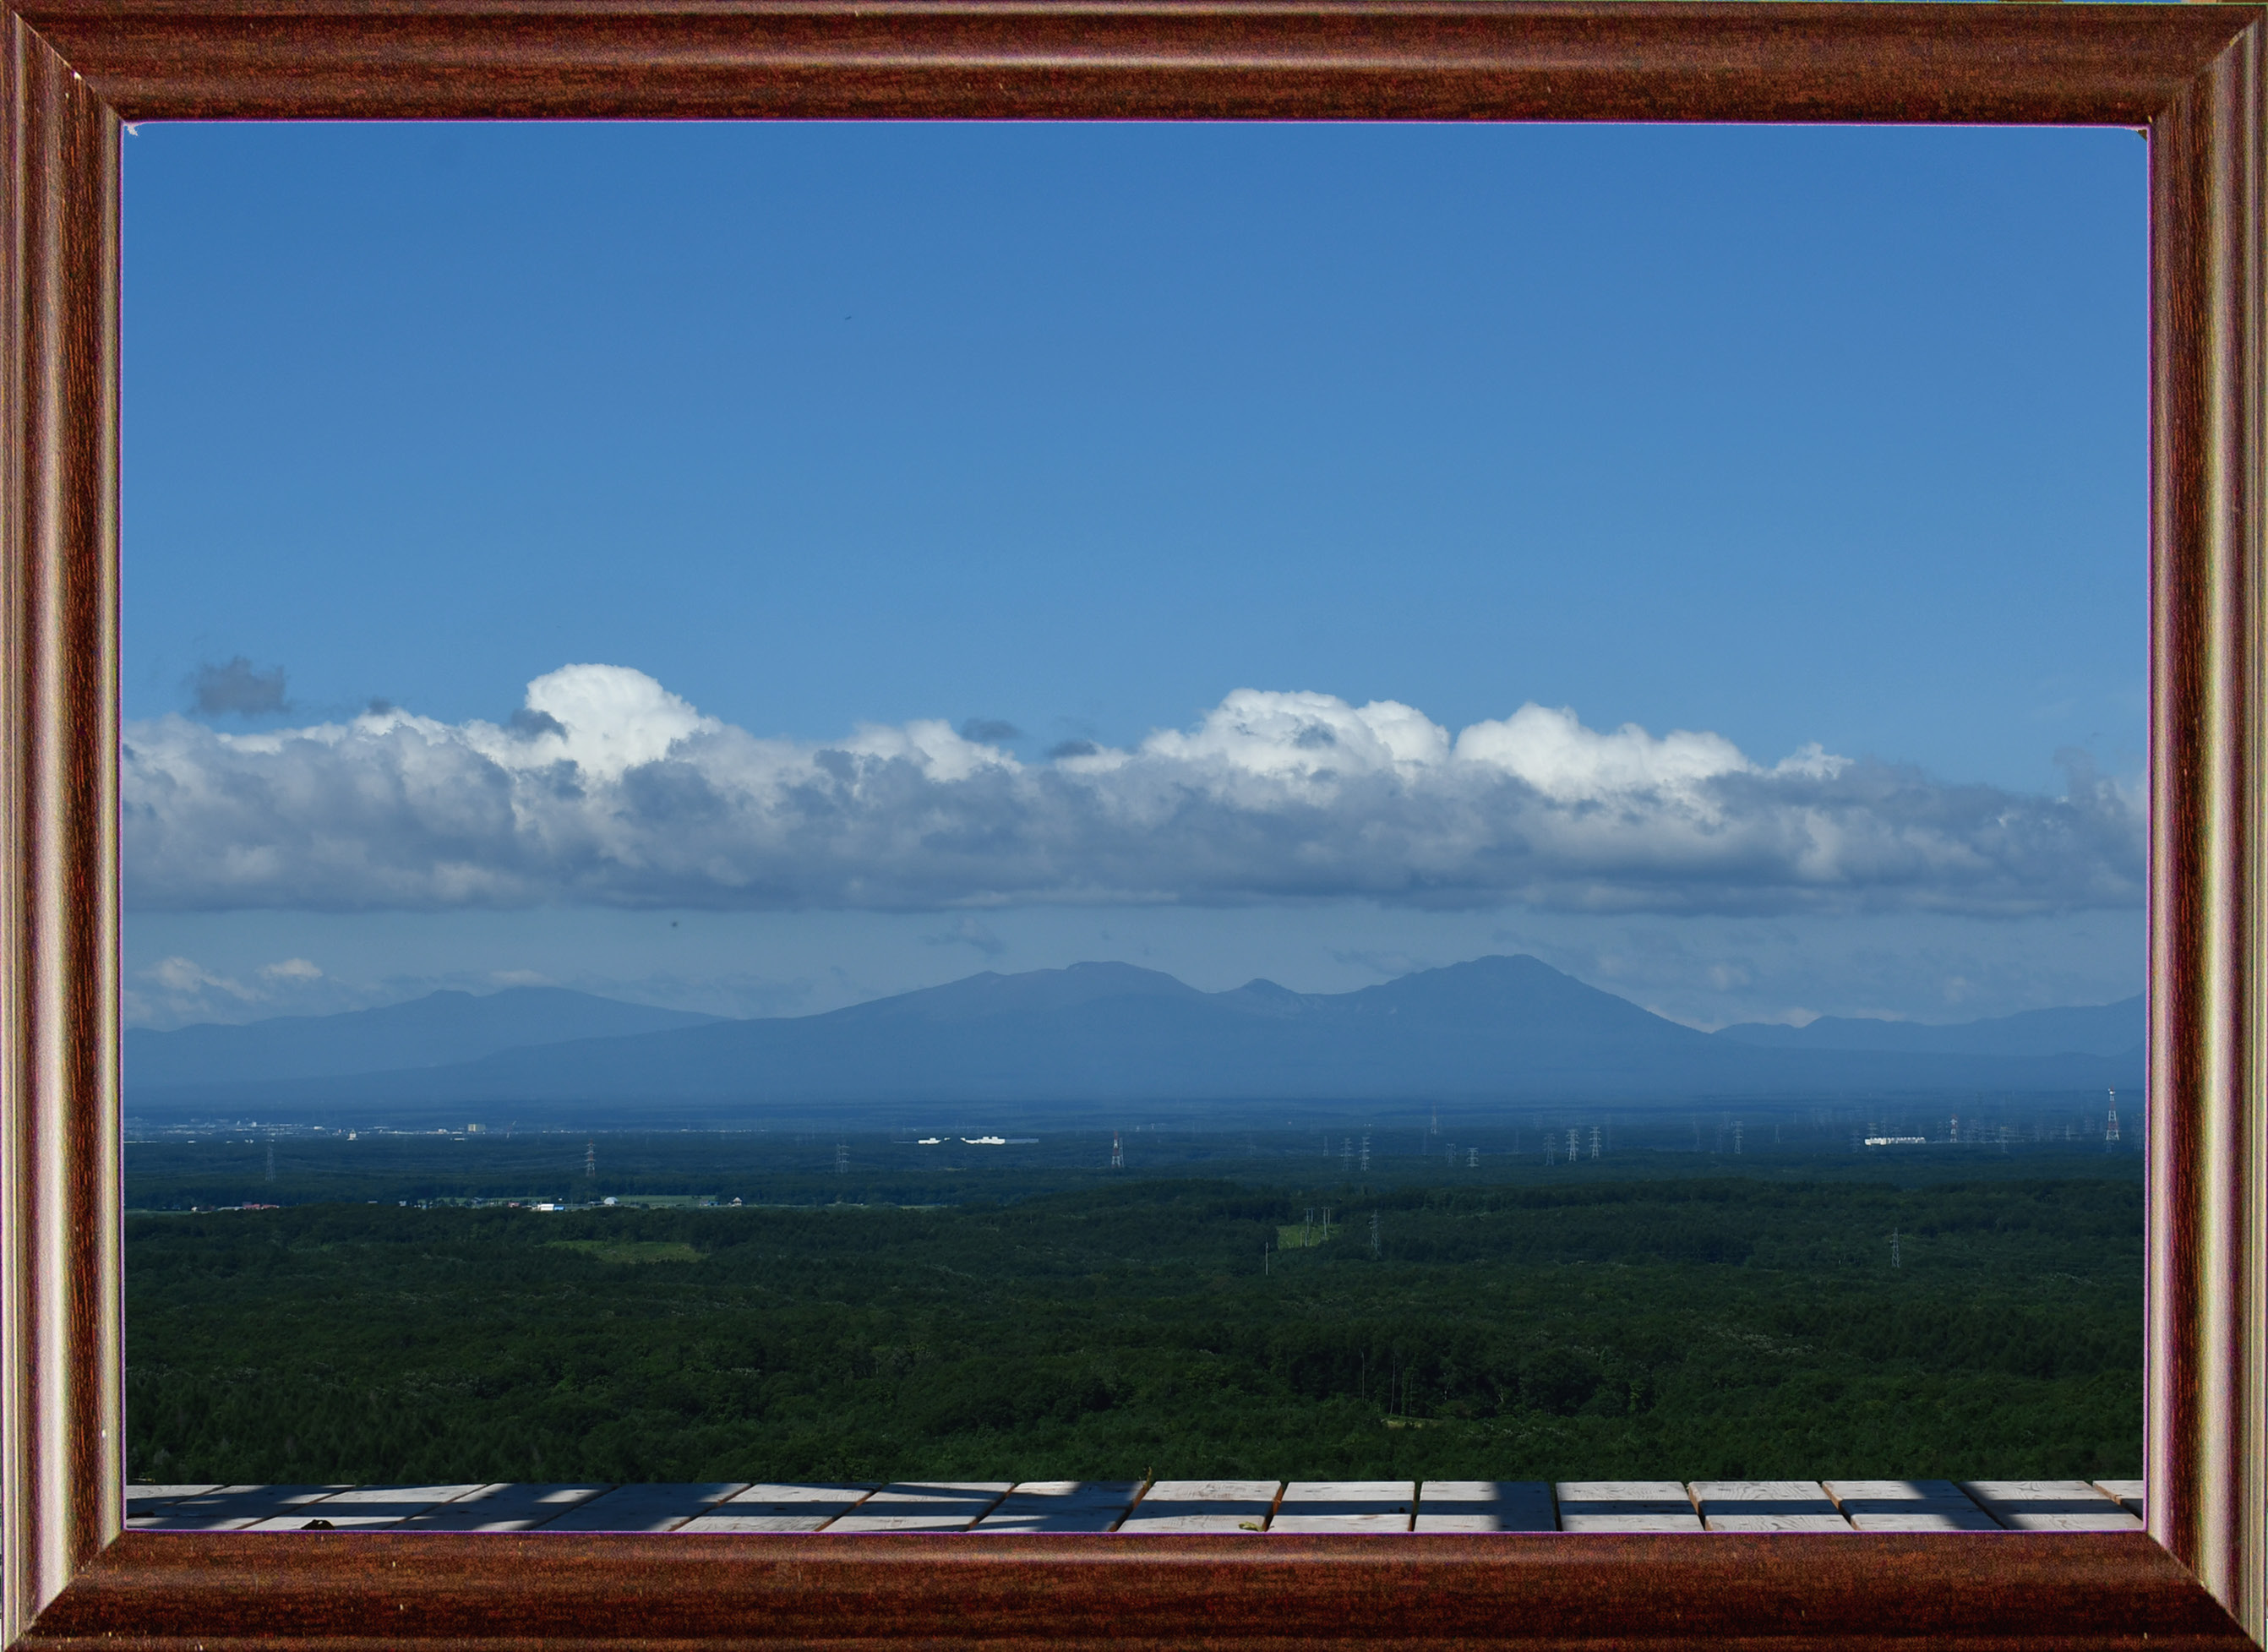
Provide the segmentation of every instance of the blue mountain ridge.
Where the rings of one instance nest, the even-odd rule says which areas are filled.
[[[519,986],[482,995],[447,990],[380,1008],[318,1016],[274,1017],[243,1024],[202,1023],[168,1031],[128,1029],[122,1051],[127,1085],[134,1090],[204,1084],[297,1080],[471,1061],[504,1050],[566,1041],[674,1030],[713,1021],[717,1017],[630,1003],[564,989]]]
[[[740,1021],[504,1049],[453,1064],[298,1079],[149,1087],[129,1071],[134,1103],[329,1105],[563,1103],[747,1104],[957,1101],[1067,1104],[1121,1100],[1593,1097],[1638,1101],[1715,1095],[1787,1095],[1953,1090],[2065,1091],[2140,1085],[2140,1051],[2039,1054],[1764,1047],[1683,1027],[1526,956],[1495,955],[1344,993],[1300,994],[1263,980],[1214,993],[1127,963],[1091,963],[1013,975],[989,973],[816,1015]]]

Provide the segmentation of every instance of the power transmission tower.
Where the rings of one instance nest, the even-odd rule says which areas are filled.
[[[1359,1161],[1359,1167],[1362,1172],[1366,1175],[1370,1169],[1371,1150],[1369,1134],[1365,1134],[1361,1139]]]
[[[1430,1132],[1431,1136],[1438,1137],[1440,1133],[1438,1110],[1438,1103],[1432,1105]]]
[[[1570,1128],[1566,1133],[1566,1159],[1572,1164],[1580,1159],[1579,1128]]]
[[[1342,1172],[1344,1176],[1350,1173],[1353,1161],[1353,1140],[1351,1137],[1343,1138],[1342,1158]]]
[[[1595,1161],[1601,1157],[1602,1132],[1600,1126],[1594,1125],[1590,1130],[1590,1158]]]
[[[847,1144],[839,1139],[835,1149],[835,1170],[837,1175],[847,1174],[848,1164]]]
[[[1372,1256],[1375,1260],[1381,1255],[1380,1212],[1374,1208],[1372,1213],[1370,1222],[1370,1248]]]
[[[1468,1153],[1467,1169],[1477,1169],[1477,1148],[1470,1148]]]
[[[2110,1091],[2110,1104],[2107,1117],[2105,1139],[2106,1147],[2121,1140],[2119,1123],[2115,1103],[2116,1093],[2114,1088]]]
[[[1124,1164],[1122,1136],[1114,1131],[1110,1161],[1110,1168],[1114,1169],[1123,1169]]]
[[[267,1143],[266,1153],[265,1176],[266,1182],[271,1184],[275,1181],[275,1154],[272,1136]]]
[[[1733,1126],[1734,1133],[1734,1151],[1736,1155],[1742,1152],[1742,1133],[1743,1126],[1742,1121],[1735,1120]]]
[[[595,1139],[586,1140],[585,1179],[595,1179]]]
[[[1890,1240],[1890,1256],[1891,1266],[1895,1269],[1900,1269],[1902,1265],[1899,1233],[1895,1229]]]

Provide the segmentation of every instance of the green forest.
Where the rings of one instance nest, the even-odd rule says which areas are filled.
[[[1330,1478],[2121,1477],[2139,1472],[2142,1196],[2138,1160],[2039,1153],[1941,1159],[1926,1176],[1877,1174],[1871,1162],[1656,1161],[1464,1177],[1418,1157],[1370,1183],[1315,1177],[1338,1162],[1224,1145],[1205,1173],[1139,1176],[1066,1164],[1019,1177],[947,1167],[895,1187],[959,1197],[890,1202],[877,1177],[827,1174],[831,1143],[805,1144],[803,1160],[720,1208],[683,1198],[723,1195],[729,1166],[714,1145],[681,1143],[680,1202],[547,1211],[441,1201],[438,1174],[333,1165],[342,1148],[285,1143],[281,1177],[240,1190],[278,1208],[181,1211],[221,1154],[237,1176],[267,1169],[256,1141],[136,1149],[127,1226],[129,1475],[140,1481]]]

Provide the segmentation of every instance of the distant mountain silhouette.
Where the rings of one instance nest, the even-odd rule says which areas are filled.
[[[1780,1095],[1950,1090],[2043,1091],[2139,1085],[2139,1059],[2088,1053],[2027,1057],[1960,1052],[1765,1048],[1678,1025],[1526,956],[1493,957],[1425,971],[1353,992],[1307,995],[1263,980],[1214,994],[1127,963],[1090,963],[1010,976],[990,973],[813,1016],[703,1023],[682,1029],[504,1049],[462,1063],[249,1085],[151,1088],[130,1074],[136,1103],[422,1107],[454,1103],[737,1105],[1008,1102],[1041,1106],[1137,1100],[1616,1098],[1635,1101],[1717,1095]]]
[[[1822,1017],[1801,1028],[1765,1023],[1739,1023],[1719,1029],[1716,1037],[1752,1045],[1782,1049],[1905,1051],[2022,1057],[2080,1053],[2115,1057],[2139,1050],[2146,1042],[2146,999],[2139,995],[2108,1005],[2039,1009],[2001,1017],[1949,1024],[1932,1024],[1867,1018]]]
[[[515,1047],[683,1029],[714,1021],[716,1017],[637,1005],[563,989],[527,987],[480,996],[448,990],[387,1007],[328,1015],[272,1018],[239,1025],[197,1024],[170,1031],[129,1029],[122,1041],[126,1082],[131,1090],[296,1080],[466,1062]]]

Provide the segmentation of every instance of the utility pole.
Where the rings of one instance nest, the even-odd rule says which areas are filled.
[[[274,1142],[271,1135],[266,1146],[265,1181],[270,1184],[275,1181],[275,1161]]]

